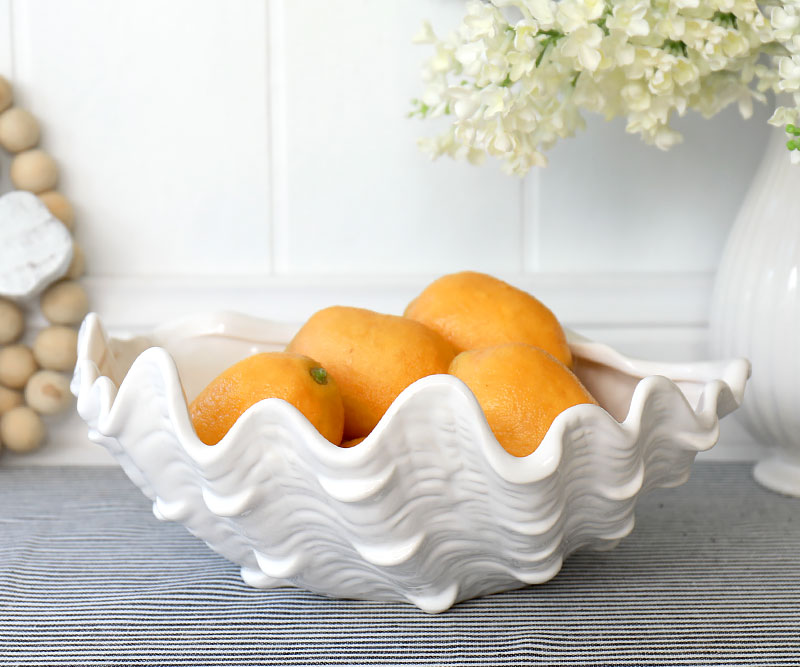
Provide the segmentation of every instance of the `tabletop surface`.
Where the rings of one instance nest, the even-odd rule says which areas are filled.
[[[332,600],[295,589],[253,590],[240,581],[238,568],[213,552],[179,525],[156,521],[148,501],[120,470],[112,468],[0,468],[0,665],[134,664],[151,665],[303,664],[568,665],[767,665],[800,665],[800,500],[781,497],[755,485],[746,464],[697,463],[687,485],[648,494],[637,507],[635,531],[611,552],[582,551],[572,555],[556,578],[546,584],[463,603],[438,616],[426,615],[410,605]]]

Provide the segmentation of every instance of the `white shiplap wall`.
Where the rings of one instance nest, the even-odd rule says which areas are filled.
[[[0,71],[15,84],[18,100],[43,121],[43,144],[63,166],[62,190],[76,203],[79,239],[86,248],[93,305],[115,329],[145,329],[166,318],[225,306],[279,319],[300,320],[317,308],[338,301],[397,312],[433,275],[467,267],[496,273],[538,293],[569,325],[636,355],[674,359],[703,357],[710,286],[724,240],[754,169],[767,133],[765,108],[745,123],[731,110],[712,123],[692,117],[678,122],[688,141],[666,155],[625,134],[621,124],[590,120],[588,132],[555,148],[550,167],[522,181],[504,176],[495,165],[479,169],[446,161],[431,163],[415,148],[415,138],[433,128],[405,118],[410,99],[420,92],[419,65],[428,52],[409,41],[425,17],[442,31],[455,24],[464,7],[462,0],[182,0],[0,0]],[[737,456],[753,452],[737,432],[727,450]],[[54,446],[54,458],[66,456]]]

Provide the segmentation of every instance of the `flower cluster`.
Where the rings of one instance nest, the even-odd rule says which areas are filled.
[[[800,0],[759,2],[747,0],[470,0],[463,21],[451,35],[439,39],[427,22],[414,41],[432,45],[433,53],[422,70],[426,89],[410,114],[428,117],[450,115],[453,121],[443,135],[421,140],[421,146],[435,157],[443,155],[479,162],[488,154],[500,158],[509,172],[524,174],[533,166],[546,165],[545,152],[559,140],[584,127],[581,111],[599,112],[607,119],[624,115],[627,131],[664,150],[681,141],[681,135],[670,126],[671,118],[694,109],[709,118],[734,102],[746,118],[752,113],[753,100],[764,101],[767,90],[787,95],[786,106],[779,107],[769,122],[783,127],[800,123]],[[800,162],[800,139],[789,141],[793,161]]]

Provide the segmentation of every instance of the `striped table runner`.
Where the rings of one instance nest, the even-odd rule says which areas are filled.
[[[686,486],[649,494],[637,509],[637,529],[614,551],[575,553],[555,579],[543,585],[461,604],[443,614],[431,617],[407,605],[328,600],[293,588],[258,592],[239,580],[238,568],[216,555],[178,525],[158,522],[152,515],[149,503],[119,470],[107,468],[60,468],[0,469],[0,665],[232,665],[430,664],[435,665],[800,665],[800,502],[770,493],[752,483],[748,465],[700,463]]]

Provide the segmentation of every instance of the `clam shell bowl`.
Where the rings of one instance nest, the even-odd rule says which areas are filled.
[[[179,522],[224,557],[240,566],[243,580],[254,587],[294,586],[337,598],[407,601],[427,612],[442,612],[458,601],[547,581],[557,574],[566,556],[580,547],[611,548],[633,529],[636,498],[649,488],[678,486],[688,478],[695,455],[718,441],[719,419],[739,406],[750,369],[747,360],[679,364],[636,361],[570,332],[577,374],[601,404],[570,407],[556,419],[538,448],[526,458],[512,457],[496,441],[473,394],[455,376],[435,375],[420,379],[401,393],[369,437],[355,448],[341,449],[324,439],[297,409],[280,399],[265,399],[247,410],[218,445],[209,448],[196,438],[186,404],[225,367],[250,354],[283,348],[296,328],[232,313],[217,313],[159,328],[149,336],[129,339],[108,338],[97,315],[88,315],[79,336],[79,356],[72,387],[91,440],[106,447],[152,503],[157,518]]]

